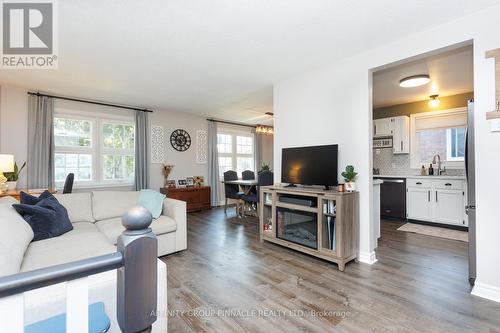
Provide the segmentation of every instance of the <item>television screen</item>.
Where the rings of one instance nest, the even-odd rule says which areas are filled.
[[[337,169],[338,145],[324,145],[322,146],[317,146],[290,148],[282,148],[282,168],[281,179],[282,183],[309,185],[338,186]]]

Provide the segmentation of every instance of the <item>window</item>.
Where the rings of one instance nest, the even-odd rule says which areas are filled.
[[[223,176],[223,172],[230,170],[234,170],[240,174],[245,170],[255,170],[254,159],[254,137],[251,133],[239,131],[221,130],[217,135],[217,141],[219,169],[219,175],[222,180]]]
[[[57,114],[54,120],[54,139],[55,149],[54,160],[56,185],[61,186],[69,173],[75,173],[75,186],[94,186],[102,184],[109,186],[116,184],[130,184],[134,181],[135,161],[135,127],[131,119],[124,118],[110,119],[95,117],[88,117],[84,114],[74,113],[67,114]]]
[[[411,128],[412,132],[411,145],[411,168],[418,168],[422,165],[428,166],[432,162],[434,155],[439,155],[445,166],[449,168],[464,168],[465,144],[465,140],[467,117],[466,110],[462,109],[449,110],[418,114],[411,116]]]

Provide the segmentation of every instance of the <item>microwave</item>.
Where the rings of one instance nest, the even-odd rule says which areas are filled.
[[[373,139],[373,149],[386,148],[392,148],[393,146],[393,138],[391,137],[387,137],[389,138],[381,138]]]

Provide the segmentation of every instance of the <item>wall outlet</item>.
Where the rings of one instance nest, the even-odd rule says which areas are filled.
[[[490,131],[493,132],[500,132],[500,119],[491,119],[493,120],[489,120],[490,124]]]

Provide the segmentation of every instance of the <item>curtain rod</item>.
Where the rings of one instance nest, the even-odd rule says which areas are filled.
[[[257,126],[258,125],[253,125],[241,123],[228,121],[215,119],[211,118],[208,118],[205,120],[209,121],[221,123],[233,125],[248,127],[256,128]]]
[[[134,107],[115,104],[103,102],[73,98],[54,95],[39,93],[41,92],[29,92],[26,94],[37,96],[49,97],[57,99],[65,100],[84,103],[98,105],[125,109],[139,111],[148,112],[152,112],[154,111],[144,108],[140,108]]]

